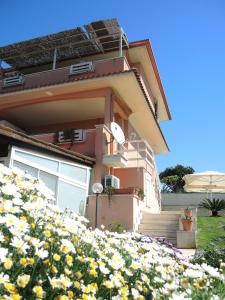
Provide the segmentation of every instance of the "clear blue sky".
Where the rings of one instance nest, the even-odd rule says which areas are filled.
[[[192,166],[196,171],[212,170],[225,171],[225,36],[225,0],[219,0],[176,0],[157,0],[153,1],[149,0],[94,0],[79,1],[73,0],[39,0],[33,1],[29,0],[0,0],[0,46],[14,42],[83,25],[94,20],[116,17],[127,34],[129,41],[139,40],[149,38],[152,44],[156,60],[172,115],[173,121],[161,123],[162,128],[171,150],[170,154],[158,156],[157,161],[159,170],[179,163]]]

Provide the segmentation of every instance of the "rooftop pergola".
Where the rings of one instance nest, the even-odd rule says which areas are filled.
[[[80,58],[95,54],[118,50],[121,57],[122,55],[122,49],[130,47],[125,34],[116,19],[111,19],[109,20],[102,20],[93,22],[83,27],[79,27],[54,34],[49,35],[1,47],[0,48],[0,67],[2,61],[19,70],[29,67],[52,63],[54,69],[56,66],[56,61],[60,61],[75,58]]]

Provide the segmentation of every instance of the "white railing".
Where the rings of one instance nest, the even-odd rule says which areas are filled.
[[[146,140],[129,140],[131,141],[126,141],[122,146],[118,144],[117,145],[113,154],[119,154],[126,158],[128,162],[127,168],[130,164],[130,166],[140,168],[138,167],[143,167],[147,170],[149,170],[149,166],[153,169],[155,170],[156,176],[155,188],[159,193],[158,197],[160,208],[161,206],[160,184],[156,163],[153,150]]]
[[[155,165],[154,158],[154,153],[149,144],[144,140],[129,140],[131,141],[127,141],[122,145],[124,146],[118,145],[117,144],[117,149],[116,149],[114,154],[118,153],[124,156],[127,160],[131,162],[135,162],[142,161],[148,164],[152,167],[156,166]]]

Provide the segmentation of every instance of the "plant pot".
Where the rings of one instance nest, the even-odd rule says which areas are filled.
[[[184,211],[184,215],[190,217],[192,216],[192,210],[186,209]]]
[[[193,223],[192,220],[188,219],[181,219],[182,224],[184,232],[185,231],[192,231],[193,227]]]

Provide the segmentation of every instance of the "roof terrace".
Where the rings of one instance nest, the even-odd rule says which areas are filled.
[[[0,59],[12,67],[13,69],[22,72],[30,72],[27,70],[38,66],[51,65],[55,70],[57,62],[61,62],[73,58],[73,59],[86,57],[91,55],[105,53],[111,51],[118,50],[118,56],[122,56],[122,49],[128,48],[129,45],[125,34],[115,18],[108,20],[104,20],[93,22],[84,26],[84,28],[79,27],[69,30],[29,40],[2,47],[0,47]]]

